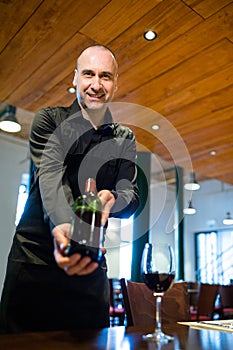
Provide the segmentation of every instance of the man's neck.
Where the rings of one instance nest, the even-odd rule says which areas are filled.
[[[95,129],[97,129],[102,125],[104,121],[104,117],[106,110],[107,109],[101,110],[94,110],[86,109],[80,104],[79,103],[82,113],[83,117],[91,123]]]

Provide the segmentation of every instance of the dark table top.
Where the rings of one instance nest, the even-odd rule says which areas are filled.
[[[114,327],[97,330],[86,330],[64,331],[46,332],[30,333],[7,335],[0,335],[0,349],[13,350],[23,350],[27,349],[34,350],[48,350],[108,350],[164,350],[168,349],[181,350],[197,350],[201,349],[206,350],[232,350],[233,338],[233,333],[221,332],[214,330],[202,330],[190,328],[186,326],[174,324],[163,328],[166,333],[174,335],[174,341],[161,346],[157,346],[141,339],[143,334],[153,331],[153,329],[130,327]]]

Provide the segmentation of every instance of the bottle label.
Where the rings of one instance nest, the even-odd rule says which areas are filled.
[[[100,245],[101,233],[100,235],[101,227],[101,212],[96,211],[96,212],[91,211],[81,207],[76,209],[75,217],[73,221],[72,229],[71,234],[71,238],[78,243],[88,245],[88,246],[98,248]]]
[[[68,256],[76,252],[83,254],[81,255],[86,255],[91,256],[92,259],[98,261],[102,255],[100,248],[103,242],[103,229],[101,225],[102,211],[102,207],[100,199],[95,195],[96,187],[96,183],[94,179],[89,178],[86,182],[85,190],[85,194],[77,198],[74,204],[73,211],[74,209],[75,214],[71,224],[70,244],[66,252]]]

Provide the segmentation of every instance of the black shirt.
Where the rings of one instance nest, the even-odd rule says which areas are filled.
[[[96,131],[89,121],[83,117],[76,99],[70,107],[50,107],[42,109],[36,114],[32,126],[30,140],[31,155],[34,166],[34,180],[24,212],[17,227],[10,255],[10,260],[40,264],[55,263],[53,252],[53,245],[51,229],[56,225],[70,221],[73,214],[72,206],[76,197],[82,193],[86,179],[93,176],[96,180],[98,192],[103,189],[111,190],[117,200],[111,210],[110,217],[126,218],[132,215],[139,205],[139,195],[136,181],[137,173],[135,164],[136,152],[135,137],[130,129],[112,121],[111,113],[108,109],[105,115],[104,122]]]

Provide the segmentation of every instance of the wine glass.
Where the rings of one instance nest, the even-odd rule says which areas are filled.
[[[158,343],[166,343],[169,341],[173,340],[173,338],[163,333],[161,327],[161,304],[162,298],[164,294],[172,285],[173,281],[175,277],[175,268],[174,253],[172,247],[168,244],[156,244],[146,243],[143,252],[141,264],[141,269],[144,282],[148,288],[154,292],[153,294],[156,300],[156,325],[154,333],[145,335],[143,337],[144,340],[154,341]]]

